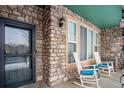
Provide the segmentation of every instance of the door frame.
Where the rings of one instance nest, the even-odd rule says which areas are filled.
[[[26,24],[28,23],[20,22],[15,20],[7,19],[9,18],[0,17],[0,87],[5,87],[5,66],[4,49],[5,45],[4,47],[5,43],[5,27],[6,25],[14,27],[22,28],[23,29],[27,29],[31,31],[31,35],[30,37],[32,38],[28,39],[31,41],[29,41],[31,44],[32,57],[30,58],[32,58],[31,61],[32,75],[32,80],[30,81],[25,82],[12,86],[9,87],[16,87],[21,86],[26,84],[35,82],[36,75],[35,74],[35,26],[31,24]]]

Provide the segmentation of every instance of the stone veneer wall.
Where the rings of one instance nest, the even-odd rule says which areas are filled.
[[[36,44],[35,44],[37,52],[36,55],[36,79],[38,87],[41,87],[41,84],[44,84],[39,81],[43,81],[48,85],[52,87],[57,84],[61,82],[65,81],[69,79],[74,78],[77,73],[77,69],[75,64],[68,64],[68,54],[67,50],[68,46],[67,36],[67,23],[68,15],[74,18],[82,23],[86,25],[90,28],[91,28],[95,29],[99,31],[101,30],[88,21],[82,18],[68,9],[62,6],[45,6],[43,9],[36,6],[0,6],[0,16],[2,16],[11,19],[27,23],[34,24],[36,27],[36,39],[35,37]],[[62,16],[63,15],[66,20],[63,26],[64,27],[59,27],[59,21]],[[89,62],[83,62],[81,63],[91,64],[92,61],[87,61]]]
[[[19,6],[21,5],[15,6],[17,5],[11,6],[13,5],[9,6],[1,5],[0,8],[0,17],[10,18],[9,19],[20,21],[23,22],[30,24],[32,24],[36,26],[35,37],[35,45],[37,53],[36,54],[36,75],[37,87],[41,87],[41,82],[43,78],[42,61],[42,9],[36,6]]]
[[[47,6],[44,8],[43,17],[43,56],[43,72],[44,80],[49,86],[53,86],[63,81],[74,78],[77,73],[77,69],[75,64],[73,65],[68,64],[68,51],[67,53],[68,45],[67,37],[68,29],[67,31],[68,21],[68,15],[69,15],[79,21],[83,23],[91,28],[92,28],[100,32],[100,29],[88,21],[82,18],[68,9],[62,6],[58,6],[60,5],[56,6]],[[59,21],[62,16],[62,13],[65,19],[66,19],[63,27],[59,27]],[[90,62],[89,63],[90,65]]]
[[[104,58],[115,58],[115,53],[114,50],[113,52],[111,48],[113,47],[118,48],[123,46],[123,41],[124,41],[122,37],[121,39],[121,37],[123,33],[123,29],[122,29],[118,27],[111,27],[113,28],[108,28],[103,30],[101,33],[101,46],[102,44],[101,49],[101,57]],[[118,42],[118,47],[116,47],[116,45]]]
[[[66,37],[65,22],[63,26],[64,27],[59,27],[59,21],[62,15],[63,11],[63,6],[45,6],[43,14],[43,56],[42,54],[43,58],[43,72],[44,80],[47,84],[48,85],[52,87],[53,86],[63,81],[67,80],[66,71]]]
[[[111,27],[113,28],[104,29],[101,34],[101,45],[102,43],[101,50],[101,57],[106,60],[108,60],[108,58],[113,59],[111,58],[116,58],[115,55],[115,53],[121,53],[120,58],[118,55],[119,59],[117,62],[119,63],[116,63],[115,70],[116,72],[118,69],[119,68],[123,68],[124,62],[123,63],[124,57],[123,59],[124,51],[122,51],[122,47],[124,47],[124,38],[123,34],[124,30],[122,28],[116,27]],[[113,51],[116,49],[119,51],[117,52]]]

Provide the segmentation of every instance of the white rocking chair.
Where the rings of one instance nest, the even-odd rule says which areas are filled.
[[[96,61],[96,63],[99,68],[99,70],[101,70],[105,72],[108,71],[108,75],[111,76],[111,72],[114,72],[113,62],[111,61],[104,61],[102,62],[100,57],[99,52],[94,52],[94,56]],[[100,74],[101,74],[101,73],[100,72]]]
[[[96,84],[97,89],[99,86],[99,79],[97,77],[97,73],[98,69],[96,69],[95,65],[91,65],[95,67],[92,69],[86,69],[86,68],[81,66],[81,64],[79,60],[79,55],[78,57],[77,53],[73,53],[77,68],[79,76],[79,78],[81,82],[81,84],[80,84],[76,82],[72,82],[75,83],[77,85],[88,88],[89,87],[91,86],[87,86],[83,84],[86,83]]]

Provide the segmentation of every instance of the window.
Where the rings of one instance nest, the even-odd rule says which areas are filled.
[[[99,36],[98,33],[92,31],[87,29],[87,28],[80,26],[80,48],[79,46],[80,50],[80,61],[86,60],[88,59],[92,59],[93,57],[93,52],[95,51],[96,45],[98,45],[99,40],[98,37]],[[76,23],[72,21],[69,20],[68,23],[68,62],[71,63],[75,63],[74,57],[73,56],[73,52],[74,52],[78,51],[75,49],[77,49],[76,44],[77,46],[76,37]]]
[[[97,52],[99,49],[99,34],[97,32],[93,32],[93,46],[94,50],[93,51]]]
[[[94,32],[94,42],[95,40],[94,45],[94,51],[97,52],[99,51],[99,34]]]
[[[2,48],[0,48],[0,83],[0,87],[13,87],[18,86],[25,83],[25,84],[30,82],[30,83],[35,81],[34,78],[35,71],[34,70],[34,50],[34,26],[32,25],[27,24],[20,22],[19,22],[4,18],[0,18],[0,43]]]
[[[100,44],[99,43],[99,35],[100,34],[96,33],[96,45]]]
[[[24,54],[32,52],[30,51],[31,49],[29,47],[29,40],[30,36],[29,38],[30,35],[30,31],[28,30],[17,28],[9,26],[5,26],[5,53],[8,54]]]
[[[83,27],[80,27],[80,61],[88,59],[87,58],[87,29]]]
[[[99,34],[95,32],[88,30],[88,29],[81,26],[80,29],[80,61],[87,60],[88,59],[92,59],[93,57],[93,53],[94,51],[98,51],[99,36]]]
[[[93,32],[89,30],[87,30],[87,59],[92,59],[93,57]]]
[[[76,23],[75,23],[71,21],[69,21],[68,24],[68,62],[70,63],[74,63],[75,62],[73,54],[73,52],[76,52]]]

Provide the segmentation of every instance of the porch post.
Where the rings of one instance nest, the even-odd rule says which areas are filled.
[[[66,78],[66,35],[65,22],[63,26],[64,27],[60,27],[59,25],[59,21],[62,16],[62,12],[64,16],[63,6],[47,6],[44,8],[43,17],[43,71],[44,81],[51,87],[52,87],[61,82],[65,80]]]

